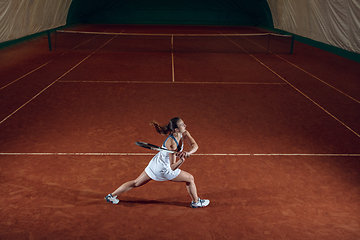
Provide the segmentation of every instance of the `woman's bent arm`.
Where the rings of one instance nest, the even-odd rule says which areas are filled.
[[[191,147],[189,151],[188,152],[187,151],[188,155],[195,153],[198,149],[198,146],[195,140],[187,130],[186,133],[184,136],[184,138],[188,143]]]

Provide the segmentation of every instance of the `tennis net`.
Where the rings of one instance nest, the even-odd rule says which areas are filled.
[[[259,53],[292,54],[294,39],[292,35],[283,35],[271,33],[245,34],[149,34],[127,33],[92,32],[78,31],[73,31],[57,30],[55,36],[55,49],[63,49],[75,51],[85,51],[110,52],[163,52],[186,53],[246,53],[250,54]]]

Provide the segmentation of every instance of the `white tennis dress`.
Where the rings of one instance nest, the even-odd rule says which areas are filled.
[[[160,151],[154,156],[145,169],[145,171],[150,178],[156,181],[164,181],[171,180],[175,178],[179,175],[181,171],[179,168],[173,171],[170,166],[169,153],[164,151]],[[178,146],[178,150],[182,152],[183,146],[183,140],[182,142],[182,146],[179,145],[179,144],[173,135],[169,135],[166,139],[163,144],[163,147],[166,148],[165,144],[169,137],[173,138]]]

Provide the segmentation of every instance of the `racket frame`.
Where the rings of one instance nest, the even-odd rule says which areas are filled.
[[[162,147],[156,145],[138,141],[139,142],[135,142],[136,145],[141,147],[157,151],[164,151],[170,153],[178,153],[175,151],[169,150]]]

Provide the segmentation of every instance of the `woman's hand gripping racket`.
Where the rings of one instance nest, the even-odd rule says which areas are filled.
[[[184,153],[185,152],[180,152],[182,153],[175,151],[169,150],[165,148],[155,145],[143,142],[135,142],[135,144],[141,147],[153,150],[159,151],[163,151],[176,154],[177,156],[179,155],[183,155]],[[188,156],[188,154],[184,154],[186,155],[187,158]]]

